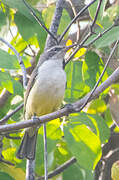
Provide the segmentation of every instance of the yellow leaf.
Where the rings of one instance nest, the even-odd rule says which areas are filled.
[[[79,50],[78,51],[75,55],[75,56],[73,57],[78,58],[85,54],[86,50],[86,48],[82,48]]]
[[[66,43],[66,46],[68,46],[72,45],[72,40],[69,39]]]
[[[3,163],[0,163],[0,168],[2,171],[7,173],[8,174],[16,180],[26,179],[25,178],[25,173],[22,169],[13,167],[14,166],[10,166]]]

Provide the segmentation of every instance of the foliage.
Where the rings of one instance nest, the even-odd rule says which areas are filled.
[[[112,124],[112,119],[109,110],[104,100],[109,90],[109,88],[100,95],[99,99],[92,101],[86,111],[84,112],[72,114],[65,119],[65,125],[58,119],[52,122],[52,121],[47,124],[48,147],[48,170],[50,171],[61,165],[74,156],[75,156],[78,162],[71,166],[65,171],[62,174],[63,179],[69,179],[94,180],[94,171],[97,164],[101,158],[102,152],[101,145],[107,142],[110,136],[110,132],[109,125]],[[27,68],[31,66],[30,61],[31,57],[29,57],[28,53],[32,56],[31,48],[38,53],[38,57],[43,51],[46,39],[46,33],[34,19],[21,0],[2,0],[0,8],[0,36],[4,36],[13,30],[13,36],[8,36],[11,43],[21,55],[25,65]],[[80,55],[80,53],[75,56],[75,60],[70,62],[66,67],[67,79],[67,86],[64,99],[65,103],[71,103],[82,98],[84,96],[93,88],[103,70],[104,66],[102,58],[98,52],[103,51],[113,43],[117,38],[119,34],[118,27],[115,27],[110,31],[99,39],[94,43],[95,49],[84,50],[84,53]],[[21,84],[21,70],[16,57],[10,49],[5,49],[1,44],[0,55],[0,94],[5,90],[9,91],[11,95],[8,99],[4,107],[0,111],[0,118],[4,117],[8,112],[12,110],[23,101],[23,88]],[[8,180],[17,179],[24,179],[25,175],[25,160],[20,160],[16,158],[16,152],[20,144],[20,140],[8,139],[4,137],[3,144],[3,149],[2,153],[5,159],[15,164],[14,168],[1,162],[0,165],[0,179],[10,179]],[[112,7],[106,10],[105,9],[107,0],[103,0],[100,13],[96,22],[98,26],[96,33],[103,31],[112,25],[114,17],[110,14],[115,10],[115,16],[119,14],[118,7],[116,10]],[[43,131],[42,126],[39,131],[36,160],[36,175],[44,175],[43,150],[43,136],[42,138]],[[37,14],[45,25],[49,28],[53,14],[54,9],[54,5],[52,5],[39,12],[35,9],[36,14]],[[61,34],[70,21],[70,18],[66,10],[64,10],[58,34]],[[22,111],[19,111],[9,119],[8,123],[12,123],[23,119]],[[93,19],[95,15],[95,10],[97,5],[96,3],[89,8],[90,17]],[[109,68],[104,75],[101,82],[105,81],[109,75]],[[95,34],[85,43],[89,43],[97,35]],[[14,134],[11,136],[23,136],[23,132],[19,132],[18,134]],[[32,6],[41,1],[35,0],[32,2]],[[60,128],[64,125],[64,129]],[[68,34],[64,37],[67,38]]]

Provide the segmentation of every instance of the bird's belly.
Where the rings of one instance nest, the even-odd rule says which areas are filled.
[[[50,74],[46,79],[41,79],[36,81],[33,87],[30,92],[29,96],[27,100],[26,109],[26,119],[28,119],[32,117],[30,116],[37,115],[35,116],[40,116],[46,114],[47,114],[56,110],[60,105],[63,99],[65,90],[66,79],[65,74],[58,74],[58,76],[57,77],[51,76],[50,78]]]

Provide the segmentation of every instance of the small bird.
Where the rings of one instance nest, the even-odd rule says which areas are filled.
[[[28,84],[25,96],[24,105],[24,119],[26,120],[30,119],[34,116],[41,116],[52,112],[57,110],[59,108],[64,97],[66,82],[66,74],[63,68],[64,60],[64,56],[67,50],[71,48],[68,47],[55,46],[49,50],[45,51],[41,56],[38,64],[32,73],[29,81]],[[32,160],[35,158],[36,144],[37,135],[38,131],[38,127],[34,126],[29,128],[25,129],[25,133],[18,151],[17,153],[17,157],[21,159],[26,158]]]

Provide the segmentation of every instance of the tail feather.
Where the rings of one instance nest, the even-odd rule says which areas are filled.
[[[36,159],[35,158],[36,144],[37,136],[37,132],[32,136],[30,137],[27,131],[26,131],[23,138],[20,146],[17,153],[17,157],[20,159],[22,159],[26,158],[30,160]]]

